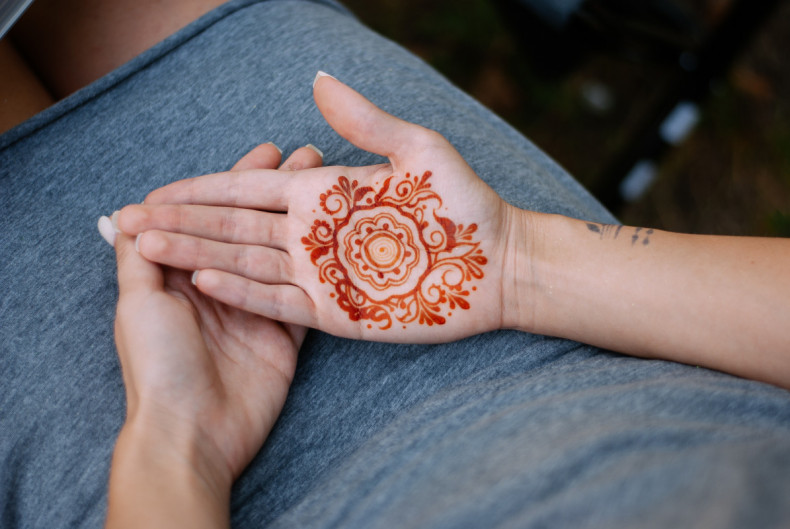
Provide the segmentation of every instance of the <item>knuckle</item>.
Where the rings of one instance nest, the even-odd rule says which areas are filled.
[[[268,222],[266,216],[262,215],[256,224],[256,230],[258,233],[258,238],[265,242],[271,241],[271,238],[273,234],[273,228],[270,222]]]
[[[238,237],[239,223],[237,218],[238,214],[234,209],[229,212],[223,213],[220,218],[219,227],[220,237],[224,240],[235,242]]]
[[[233,262],[233,272],[246,277],[254,276],[254,268],[253,270],[254,261],[251,257],[251,253],[249,248],[245,246],[241,246],[235,251]]]
[[[281,282],[290,284],[294,282],[293,269],[290,256],[284,252],[280,252],[276,260],[277,274],[277,279]]]
[[[268,301],[269,315],[270,319],[280,320],[282,319],[286,300],[282,289],[276,288],[271,289]]]
[[[172,229],[179,231],[183,231],[188,227],[189,223],[188,212],[184,207],[176,206],[166,206],[163,211],[163,216],[165,220],[165,226],[168,227],[172,226]]]

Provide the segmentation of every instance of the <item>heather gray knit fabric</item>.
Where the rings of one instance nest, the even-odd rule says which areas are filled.
[[[369,164],[379,158],[351,147],[326,125],[311,100],[311,82],[318,68],[334,74],[395,115],[441,131],[495,190],[518,206],[604,221],[613,220],[583,189],[529,142],[407,52],[367,30],[333,2],[232,0],[116,71],[0,137],[0,527],[99,527],[105,512],[107,474],[114,440],[124,416],[123,388],[111,333],[116,292],[114,256],[95,230],[96,219],[173,180],[229,168],[241,155],[259,142],[272,141],[289,151],[311,141],[325,151],[327,164]],[[513,332],[496,332],[445,345],[399,346],[342,340],[313,331],[301,351],[296,378],[283,413],[268,442],[234,489],[231,514],[237,527],[787,527],[790,516],[790,394],[776,388],[693,367],[623,357],[567,341]]]

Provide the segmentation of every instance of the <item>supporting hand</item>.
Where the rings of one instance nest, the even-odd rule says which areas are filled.
[[[119,298],[115,330],[127,396],[127,418],[116,445],[111,476],[108,526],[215,526],[227,524],[231,484],[263,444],[281,409],[294,374],[297,352],[306,331],[301,327],[282,325],[271,320],[227,306],[198,292],[191,283],[189,272],[162,267],[141,257],[135,250],[134,239],[121,233],[114,240],[118,261]],[[275,147],[267,144],[256,148],[239,162],[234,170],[276,166],[281,156]],[[301,166],[320,165],[320,157],[311,149],[300,149],[286,164]]]

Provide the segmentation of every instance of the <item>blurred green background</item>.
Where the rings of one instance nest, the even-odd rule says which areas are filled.
[[[586,186],[593,189],[602,172],[660,89],[666,72],[656,65],[641,64],[606,54],[594,54],[561,77],[545,76],[532,66],[513,31],[490,0],[342,0],[367,25],[412,51],[529,137]],[[657,180],[643,197],[615,212],[624,223],[694,233],[790,236],[790,61],[790,2],[784,1],[738,58],[726,78],[711,87],[710,94],[702,104],[702,120],[687,139],[661,159]],[[704,23],[713,25],[728,6],[728,0],[685,0]],[[583,94],[587,87],[604,85],[612,99],[606,109],[595,108]]]

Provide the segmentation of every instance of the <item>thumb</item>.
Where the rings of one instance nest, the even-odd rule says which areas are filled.
[[[159,291],[164,289],[164,276],[161,266],[147,260],[138,253],[135,247],[135,238],[122,233],[116,237],[115,246],[118,270],[119,295],[123,296],[126,294]]]
[[[330,126],[341,136],[356,146],[367,151],[387,157],[394,163],[404,159],[407,154],[416,146],[424,148],[431,138],[438,139],[440,135],[423,127],[400,119],[380,109],[360,94],[328,74],[319,71],[314,82],[314,97],[318,108]]]
[[[117,217],[117,211],[112,220],[107,217],[101,217],[98,225],[100,232],[107,242],[114,246],[117,262],[118,274],[119,296],[136,293],[156,291],[164,289],[164,278],[163,271],[160,265],[150,262],[140,255],[136,249],[135,238],[125,234],[114,228]]]

